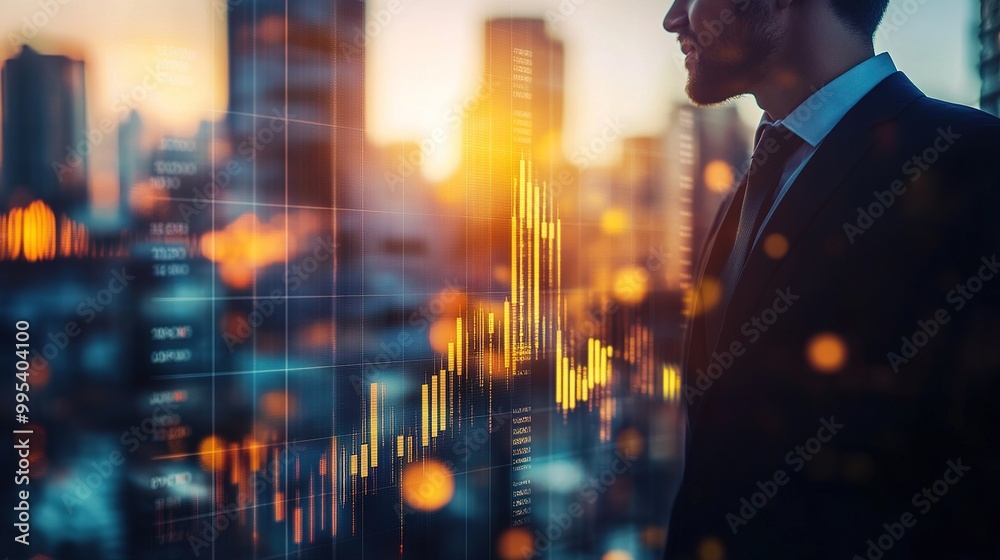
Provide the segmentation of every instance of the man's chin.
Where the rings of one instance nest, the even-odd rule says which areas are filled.
[[[720,77],[711,77],[695,70],[690,70],[686,87],[686,92],[690,100],[697,105],[713,105],[722,103],[739,96],[745,93],[734,80]]]

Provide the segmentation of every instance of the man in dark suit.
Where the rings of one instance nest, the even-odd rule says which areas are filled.
[[[664,28],[678,35],[689,77],[687,92],[695,103],[712,104],[749,92],[764,111],[751,166],[722,208],[702,255],[683,359],[686,450],[684,476],[674,502],[667,541],[667,558],[756,559],[1000,558],[1000,215],[1000,121],[982,112],[927,98],[895,66],[887,53],[875,57],[872,38],[889,0],[676,0],[665,17]]]

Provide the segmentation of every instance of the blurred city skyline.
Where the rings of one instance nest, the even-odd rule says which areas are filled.
[[[600,134],[608,118],[620,120],[628,136],[661,135],[674,105],[685,102],[683,70],[675,37],[662,29],[662,19],[671,2],[663,0],[637,0],[626,11],[606,0],[490,0],[456,3],[445,0],[371,0],[366,2],[367,22],[355,39],[365,43],[366,69],[365,130],[369,140],[381,144],[425,138],[441,127],[446,133],[440,149],[428,157],[422,172],[436,182],[454,172],[461,155],[461,134],[444,126],[449,110],[475,92],[481,71],[483,23],[490,17],[536,17],[546,19],[550,34],[566,43],[566,114],[562,149],[567,158]],[[169,4],[115,0],[94,6],[59,0],[14,0],[0,17],[0,31],[4,37],[0,62],[16,54],[20,40],[47,54],[63,54],[86,61],[87,69],[87,128],[93,128],[102,119],[117,116],[123,99],[143,115],[150,128],[178,134],[194,134],[200,121],[219,121],[227,109],[226,54],[226,3],[183,0]],[[876,52],[889,51],[897,64],[929,95],[976,107],[980,82],[975,68],[978,52],[978,0],[891,0],[888,15],[876,38]],[[96,147],[91,159],[91,194],[96,208],[114,207],[116,187],[114,141]],[[171,81],[134,94],[148,72],[151,59],[170,67]],[[743,121],[752,127],[761,113],[751,96],[735,101]],[[612,165],[622,153],[618,142],[592,160],[598,166]],[[419,40],[420,49],[408,47]]]
[[[166,4],[140,0],[20,0],[0,20],[2,139],[0,229],[0,292],[13,294],[0,334],[32,328],[32,423],[43,437],[31,453],[37,559],[195,558],[208,546],[215,557],[296,558],[578,558],[593,551],[606,560],[659,560],[665,538],[669,482],[680,477],[682,432],[680,355],[687,319],[719,303],[695,304],[696,260],[721,204],[746,166],[758,110],[752,97],[716,108],[688,105],[677,41],[660,26],[670,1],[527,0],[181,0]],[[979,97],[973,13],[945,0],[894,0],[877,45],[931,95],[970,105]],[[122,452],[122,428],[156,419],[152,438]],[[115,453],[127,457],[93,488],[93,469]],[[553,537],[551,521],[573,506],[581,518]],[[780,234],[778,248],[765,249],[776,260],[790,249]],[[995,37],[988,14],[983,39]],[[994,74],[984,62],[987,93]]]

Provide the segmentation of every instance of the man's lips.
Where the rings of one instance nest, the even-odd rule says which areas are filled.
[[[686,40],[680,40],[680,47],[682,52],[685,56],[684,61],[685,65],[692,64],[697,55],[698,51],[697,47],[693,42]]]
[[[688,66],[694,63],[694,60],[697,54],[697,49],[695,49],[693,45],[682,45],[682,52],[685,56],[684,61],[685,66]]]

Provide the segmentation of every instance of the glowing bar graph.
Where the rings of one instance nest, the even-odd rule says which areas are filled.
[[[476,398],[492,399],[494,383],[509,388],[513,376],[525,374],[529,360],[533,371],[542,364],[556,408],[566,422],[571,415],[598,414],[601,441],[610,441],[617,394],[645,394],[676,403],[681,391],[681,377],[676,365],[662,365],[662,378],[655,379],[656,368],[649,358],[652,339],[648,328],[632,325],[614,338],[598,327],[583,335],[572,327],[573,316],[562,290],[562,225],[558,207],[545,182],[535,182],[530,163],[521,160],[517,183],[512,189],[510,288],[503,298],[501,315],[500,300],[463,306],[456,316],[439,319],[447,328],[447,350],[433,356],[433,367],[422,372],[419,416],[386,399],[386,386],[372,381],[362,393],[358,432],[331,438],[329,449],[322,452],[315,470],[303,468],[307,496],[285,495],[277,483],[274,492],[274,521],[283,522],[289,512],[295,543],[314,539],[316,506],[319,502],[319,526],[325,528],[328,513],[331,534],[337,534],[340,509],[345,507],[354,533],[357,497],[382,488],[401,490],[402,474],[408,464],[428,460],[460,432],[463,418]],[[222,454],[227,471],[222,479],[246,492],[251,474],[265,470],[268,449],[249,437],[244,445],[227,445]],[[25,248],[24,242],[13,243],[9,234],[0,250],[8,256]],[[12,215],[0,218],[0,229],[24,232]],[[278,449],[274,449],[270,462],[276,466],[275,480],[281,480]],[[369,477],[390,477],[388,482],[371,483]],[[299,480],[298,462],[292,479]]]

